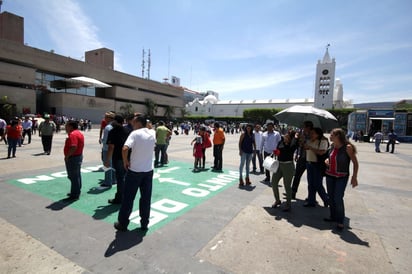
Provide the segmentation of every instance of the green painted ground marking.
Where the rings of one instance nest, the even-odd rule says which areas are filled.
[[[153,184],[153,189],[151,210],[150,231],[154,231],[188,211],[199,204],[231,186],[233,183],[238,181],[239,173],[234,171],[225,171],[222,173],[215,173],[208,170],[197,172],[192,171],[193,166],[188,163],[174,162],[161,168],[155,169]],[[68,206],[93,217],[94,219],[112,223],[116,222],[119,205],[112,205],[107,203],[108,199],[113,198],[116,191],[116,185],[109,189],[100,187],[99,183],[104,179],[104,173],[98,170],[100,166],[84,166],[82,169],[82,193],[79,201],[71,203],[61,201],[66,198],[66,194],[70,189],[70,184],[65,171],[13,180],[8,182],[14,185],[54,201],[46,207],[56,211]],[[131,222],[128,228],[131,230],[140,226],[140,219],[138,209],[138,200],[140,196],[138,194],[135,200],[133,212],[130,218]]]

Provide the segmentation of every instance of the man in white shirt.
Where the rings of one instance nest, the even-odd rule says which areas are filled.
[[[25,118],[23,122],[22,123],[23,132],[22,135],[22,140],[21,144],[23,144],[24,140],[26,135],[28,135],[28,144],[32,143],[31,142],[32,130],[32,124],[33,126],[31,119],[30,121],[28,116],[25,116]]]
[[[252,168],[252,173],[256,173],[257,167],[256,162],[256,158],[258,159],[258,163],[261,175],[264,171],[263,164],[263,158],[261,148],[262,137],[263,133],[262,133],[260,124],[256,124],[253,132],[256,146],[256,148],[253,153],[252,162],[253,170]]]
[[[267,125],[267,131],[263,133],[262,138],[262,142],[260,147],[262,152],[263,149],[264,159],[275,151],[281,139],[280,133],[274,130],[274,123],[270,121]],[[264,181],[269,183],[270,181],[270,171],[266,170],[265,173],[266,173],[266,177]]]
[[[127,171],[125,181],[122,204],[121,205],[118,216],[118,221],[114,225],[115,228],[120,231],[126,231],[129,223],[130,214],[132,213],[134,201],[138,189],[140,189],[139,211],[141,227],[139,228],[143,231],[147,231],[149,222],[152,191],[153,171],[153,154],[156,141],[156,138],[146,126],[147,122],[146,117],[142,116],[136,116],[133,120],[133,126],[135,130],[130,133],[122,149],[122,155],[124,167]],[[131,149],[130,160],[128,159],[129,149]]]

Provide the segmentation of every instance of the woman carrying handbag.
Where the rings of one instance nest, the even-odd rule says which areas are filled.
[[[283,177],[283,183],[285,188],[286,194],[286,203],[282,211],[291,211],[291,202],[292,194],[291,185],[293,177],[295,172],[294,157],[294,153],[298,146],[298,135],[293,131],[289,131],[286,135],[282,136],[282,138],[277,147],[274,153],[278,157],[279,163],[279,167],[272,177],[272,187],[275,199],[275,201],[271,208],[276,208],[280,206],[281,202],[279,194],[279,189],[278,185],[281,178]]]

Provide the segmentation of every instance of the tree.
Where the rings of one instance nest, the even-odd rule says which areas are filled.
[[[6,119],[4,120],[9,121],[16,112],[16,105],[9,102],[7,96],[3,96],[0,100],[0,117]]]
[[[243,118],[248,121],[258,122],[259,123],[263,124],[268,120],[274,120],[274,114],[278,113],[282,109],[264,109],[258,108],[260,109],[245,109],[243,113]]]
[[[181,116],[182,119],[186,117],[187,115],[191,115],[189,114],[191,113],[184,108],[180,108],[180,112]]]
[[[125,104],[121,106],[120,107],[121,112],[122,110],[122,114],[125,118],[126,117],[129,115],[134,113],[135,111],[132,105],[133,104],[128,103],[126,104]]]
[[[144,102],[144,104],[146,107],[146,115],[151,118],[153,119],[154,118],[156,113],[157,113],[158,106],[157,105],[153,100],[146,98]]]
[[[164,116],[168,119],[166,120],[171,120],[171,119],[173,115],[174,113],[175,115],[175,107],[173,106],[168,105],[167,107],[166,105]]]

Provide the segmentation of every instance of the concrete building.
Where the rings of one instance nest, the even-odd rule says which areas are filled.
[[[264,109],[273,108],[283,109],[295,105],[313,105],[314,102],[313,99],[280,99],[258,100],[219,100],[216,92],[208,91],[206,96],[202,99],[197,98],[193,101],[187,104],[186,105],[186,111],[191,115],[198,116],[225,117],[243,117],[243,111],[247,109],[256,108],[260,108]]]
[[[24,45],[24,18],[3,11],[0,15],[0,98],[7,96],[9,102],[16,106],[18,114],[33,113],[43,113],[58,114],[73,117],[89,119],[95,122],[100,121],[104,113],[110,109],[120,113],[129,103],[135,111],[146,113],[145,100],[153,100],[158,107],[157,116],[163,116],[168,108],[174,108],[176,117],[180,116],[180,109],[184,107],[183,94],[183,88],[169,84],[141,78],[114,70],[114,52],[106,47],[85,52],[85,61],[77,60],[39,49]]]

